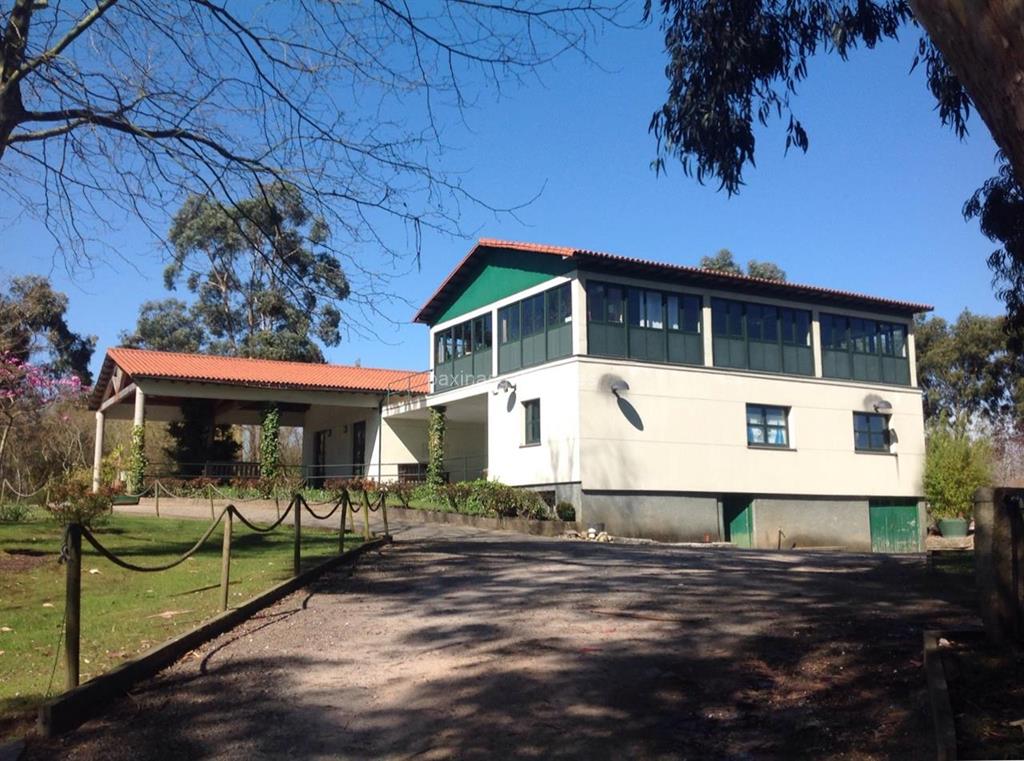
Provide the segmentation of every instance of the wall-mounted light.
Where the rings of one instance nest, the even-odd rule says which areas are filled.
[[[893,408],[892,404],[886,400],[877,400],[873,406],[875,412],[881,414],[892,414]]]
[[[614,381],[610,385],[610,391],[617,397],[619,397],[620,393],[631,390],[629,384],[625,380],[619,379]]]
[[[512,383],[506,379],[502,379],[504,380],[499,381],[495,389],[492,393],[496,395],[500,392],[510,393],[516,390],[516,385]]]

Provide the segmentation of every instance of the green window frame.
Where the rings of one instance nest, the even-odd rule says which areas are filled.
[[[908,323],[838,314],[823,313],[819,316],[822,348],[822,372],[824,377],[876,382],[898,385],[910,385],[908,336],[909,328]]]
[[[854,446],[856,452],[876,452],[889,453],[891,444],[891,436],[889,426],[889,417],[883,414],[859,412],[853,412]]]
[[[747,404],[746,409],[747,442],[749,447],[790,448],[790,440],[788,430],[789,408],[775,405]]]
[[[784,307],[758,302],[749,302],[715,297],[711,299],[713,366],[783,374],[810,376],[814,375],[811,329],[812,316],[810,311],[793,307]]]
[[[498,316],[499,373],[511,372],[522,368],[534,366],[570,355],[572,351],[572,318],[571,285],[567,282],[499,308]]]
[[[540,445],[541,441],[541,412],[539,399],[532,399],[523,402],[524,426],[524,446]]]
[[[596,280],[587,280],[587,320],[588,354],[594,356],[618,357],[650,362],[693,365],[703,365],[702,314],[704,298],[695,294],[624,285]]]
[[[490,352],[493,342],[492,317],[489,312],[434,333],[434,392],[441,386],[445,390],[481,381],[491,376]]]

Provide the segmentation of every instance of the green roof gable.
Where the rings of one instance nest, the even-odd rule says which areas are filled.
[[[450,301],[430,323],[432,325],[452,319],[571,271],[575,266],[571,260],[551,254],[502,249],[485,249],[474,256],[475,271],[468,275],[464,286],[454,294]]]

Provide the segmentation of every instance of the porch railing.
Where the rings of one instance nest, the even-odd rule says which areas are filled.
[[[284,465],[279,468],[287,476],[294,479],[304,479],[309,486],[320,487],[326,480],[363,477],[375,480],[417,483],[426,481],[427,463],[413,461],[382,463],[331,463],[300,465]],[[170,463],[154,463],[148,468],[146,476],[150,478],[176,478],[187,480],[198,478],[210,478],[224,481],[239,480],[243,481],[256,480],[260,477],[259,462],[234,462]],[[487,477],[488,464],[486,455],[445,458],[443,462],[443,478],[447,481],[470,481]]]

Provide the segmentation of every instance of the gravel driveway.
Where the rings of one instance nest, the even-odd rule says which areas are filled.
[[[118,759],[409,758],[921,758],[934,757],[921,661],[921,629],[962,622],[971,615],[959,602],[939,598],[921,559],[822,553],[771,553],[583,543],[437,526],[399,529],[396,544],[313,584],[182,660],[95,720],[62,740],[32,743],[28,758]]]

